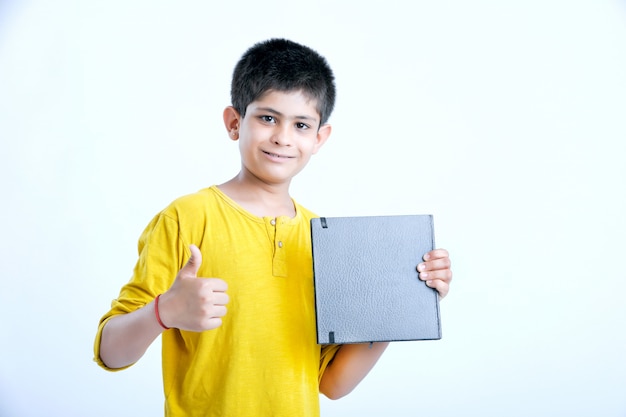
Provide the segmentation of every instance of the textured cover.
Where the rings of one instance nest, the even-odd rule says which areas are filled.
[[[324,217],[311,220],[311,226],[317,329],[317,340],[319,344],[388,341],[427,340],[441,339],[441,332],[438,293],[419,279],[416,267],[424,255],[435,247],[432,215],[401,215],[396,216],[346,217]]]

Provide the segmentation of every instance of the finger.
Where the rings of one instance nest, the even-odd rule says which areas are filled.
[[[433,260],[426,262],[420,263],[417,268],[420,272],[428,271],[432,271],[444,269],[450,269],[451,263],[449,258],[441,258]]]
[[[228,285],[224,280],[217,278],[205,278],[205,282],[206,288],[210,289],[213,292],[219,293],[223,293],[227,291],[228,287]]]
[[[202,256],[200,251],[197,246],[192,244],[189,248],[191,252],[191,256],[185,265],[181,270],[181,274],[178,275],[183,275],[187,277],[196,277],[199,269],[202,263]]]
[[[426,261],[433,260],[431,259],[445,258],[449,257],[449,253],[446,249],[438,248],[440,249],[435,249],[427,253],[423,256],[423,260]]]
[[[449,283],[452,279],[452,271],[449,269],[440,269],[442,270],[428,271],[419,273],[419,278],[424,281],[433,280],[440,280]]]
[[[205,316],[200,323],[201,329],[208,330],[216,328],[222,325],[222,319],[227,313],[227,307],[220,305],[213,305],[209,309],[205,311]]]
[[[210,330],[215,329],[221,326],[222,324],[222,319],[218,317],[214,317],[208,319],[203,322],[201,326],[202,330]]]
[[[212,304],[215,306],[225,306],[229,301],[229,297],[226,293],[218,292],[214,292],[213,295],[212,300]]]
[[[227,312],[227,308],[225,306],[221,306],[215,305],[212,309],[210,314],[211,318],[220,318],[225,316]]]

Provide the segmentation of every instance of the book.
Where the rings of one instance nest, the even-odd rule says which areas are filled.
[[[438,293],[419,279],[417,267],[426,253],[434,249],[434,228],[432,215],[398,215],[391,216],[335,217],[319,217],[311,220],[311,229],[317,332],[317,344],[339,344],[390,341],[433,340],[441,339],[441,325]]]

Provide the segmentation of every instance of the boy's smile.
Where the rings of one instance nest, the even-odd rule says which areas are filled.
[[[295,158],[292,156],[280,155],[278,154],[262,151],[265,153],[269,156],[273,158]]]
[[[252,179],[275,185],[288,185],[293,177],[305,167],[311,156],[319,150],[330,134],[330,125],[319,126],[320,118],[315,101],[298,91],[285,92],[279,91],[270,91],[249,105],[243,118],[231,106],[224,111],[224,120],[228,131],[235,134],[232,138],[239,141],[242,166],[241,174],[245,178]]]

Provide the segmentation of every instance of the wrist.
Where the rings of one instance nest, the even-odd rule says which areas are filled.
[[[161,314],[160,305],[159,301],[160,301],[161,294],[157,295],[154,301],[154,311],[155,317],[157,322],[163,330],[169,330],[171,327],[168,326],[163,322]]]

